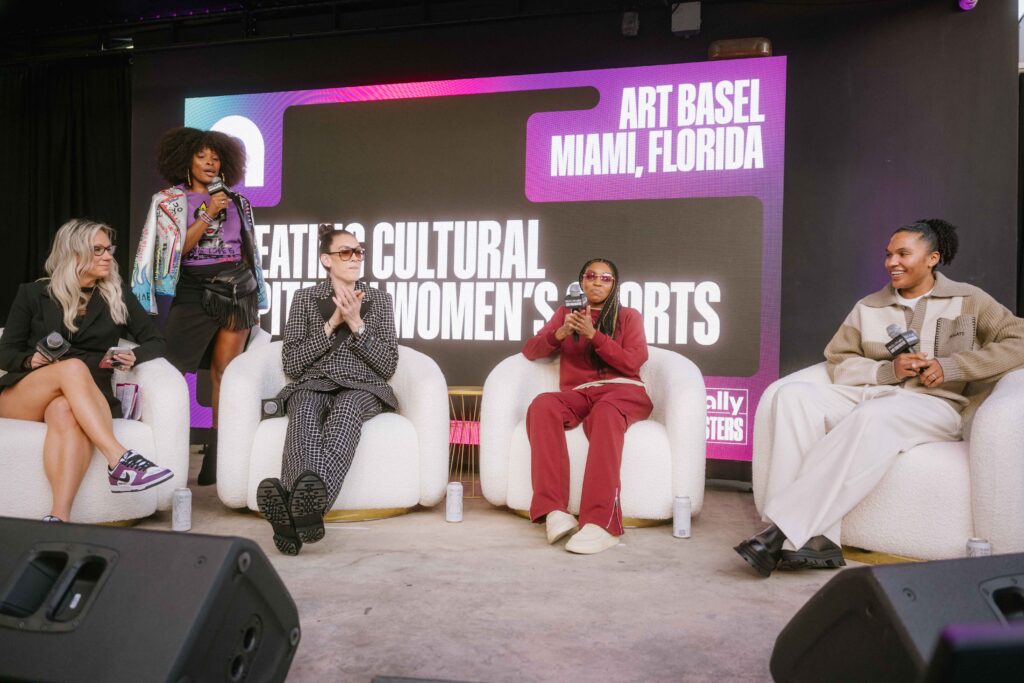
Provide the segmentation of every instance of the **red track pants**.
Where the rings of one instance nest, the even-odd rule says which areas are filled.
[[[568,512],[570,479],[569,458],[564,431],[582,423],[589,445],[580,504],[579,525],[594,523],[616,536],[623,534],[620,494],[620,469],[625,431],[631,423],[648,418],[653,407],[644,387],[630,384],[607,384],[578,390],[542,393],[533,400],[527,413],[527,429],[531,447],[533,497],[530,512],[532,521],[541,521],[547,513],[556,510]]]

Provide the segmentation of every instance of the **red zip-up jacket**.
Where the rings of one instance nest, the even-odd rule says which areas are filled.
[[[568,310],[562,305],[536,335],[525,342],[522,353],[531,360],[547,357],[560,352],[560,389],[566,392],[582,384],[619,377],[640,381],[639,369],[648,358],[648,349],[641,314],[634,309],[623,307],[619,310],[618,326],[614,339],[600,331],[596,332],[592,341],[580,336],[576,342],[571,334],[559,343],[554,333],[563,325]],[[597,368],[592,361],[589,352],[592,346],[597,354],[609,367]],[[590,312],[595,320],[601,311],[595,309]]]

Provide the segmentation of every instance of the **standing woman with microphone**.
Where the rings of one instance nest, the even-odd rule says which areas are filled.
[[[530,512],[531,521],[545,521],[548,543],[554,543],[581,527],[566,545],[566,550],[580,554],[594,554],[615,546],[623,532],[620,498],[620,470],[625,431],[631,423],[646,419],[654,409],[638,372],[649,356],[642,318],[638,311],[620,306],[618,270],[609,259],[593,259],[585,263],[577,278],[587,302],[583,308],[561,306],[535,336],[526,341],[522,353],[531,360],[560,355],[560,391],[538,394],[527,411],[527,430],[531,448],[531,471],[533,494]],[[569,512],[569,458],[564,431],[582,424],[589,443],[578,521]]]
[[[171,299],[164,328],[167,339],[167,358],[182,374],[209,367],[212,384],[213,429],[198,481],[201,486],[216,483],[216,453],[220,382],[227,365],[244,350],[251,328],[259,322],[259,310],[268,304],[254,232],[251,205],[245,197],[230,192],[226,187],[242,181],[245,171],[245,150],[240,141],[221,132],[176,127],[163,135],[157,149],[158,170],[171,186],[154,194],[140,240],[132,275],[132,291],[145,309],[155,316],[158,312],[158,298]]]
[[[1024,364],[1024,322],[978,287],[948,279],[936,267],[952,262],[959,246],[955,227],[940,219],[925,219],[896,229],[890,237],[883,261],[891,282],[855,305],[824,351],[831,383],[791,382],[780,387],[774,400],[775,419],[772,462],[765,497],[764,517],[771,525],[734,548],[758,574],[767,578],[775,569],[836,568],[845,564],[840,545],[841,520],[875,488],[901,453],[919,444],[960,440],[964,414],[970,414],[1002,375]]]

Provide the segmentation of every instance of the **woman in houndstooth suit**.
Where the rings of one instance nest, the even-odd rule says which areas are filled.
[[[289,420],[283,458],[282,479],[266,479],[258,486],[257,499],[261,514],[273,525],[276,548],[287,554],[297,554],[303,543],[314,543],[324,536],[323,516],[337,498],[356,451],[363,423],[381,412],[398,409],[398,402],[387,380],[394,374],[398,360],[393,304],[390,295],[359,281],[365,251],[353,234],[325,223],[319,227],[320,260],[329,274],[328,280],[296,293],[283,336],[283,367],[291,382],[280,392]]]

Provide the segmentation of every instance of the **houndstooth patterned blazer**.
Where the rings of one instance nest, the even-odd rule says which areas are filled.
[[[284,331],[282,356],[284,372],[293,381],[282,389],[278,397],[286,400],[298,387],[325,391],[341,388],[365,390],[373,394],[393,410],[398,409],[398,401],[387,381],[396,371],[398,356],[393,304],[389,294],[358,281],[355,287],[364,294],[361,316],[366,327],[362,334],[354,336],[344,323],[329,338],[324,332],[324,323],[333,310],[331,282],[328,280],[296,292]]]

